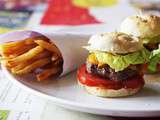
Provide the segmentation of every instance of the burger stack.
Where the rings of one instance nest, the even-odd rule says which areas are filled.
[[[88,93],[98,96],[103,97],[120,97],[132,95],[140,91],[143,87],[145,83],[143,76],[144,76],[144,73],[157,73],[160,69],[160,51],[159,47],[160,37],[160,17],[153,15],[134,15],[136,16],[131,16],[125,19],[120,26],[119,32],[115,32],[105,33],[94,35],[89,39],[88,45],[84,47],[90,52],[86,60],[86,63],[79,68],[77,73],[77,77],[79,85],[83,86]]]

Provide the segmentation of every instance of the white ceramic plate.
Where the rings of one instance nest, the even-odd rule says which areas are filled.
[[[152,117],[155,116],[160,116],[160,83],[156,82],[152,83],[147,83],[142,91],[134,96],[123,98],[118,98],[114,99],[110,98],[101,98],[93,96],[88,94],[82,89],[77,85],[76,78],[76,73],[74,72],[61,78],[57,80],[51,80],[49,83],[48,81],[44,83],[37,83],[33,77],[31,76],[26,76],[20,77],[14,76],[8,71],[3,67],[2,66],[2,70],[6,76],[7,77],[16,84],[22,88],[29,91],[33,94],[43,97],[52,101],[56,104],[63,107],[71,109],[90,113],[103,115],[120,116],[134,116],[138,117],[143,116],[147,117],[148,116]],[[154,77],[148,76],[144,77],[147,79],[158,80],[160,77],[159,75],[155,75]]]

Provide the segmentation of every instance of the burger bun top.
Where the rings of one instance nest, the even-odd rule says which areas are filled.
[[[125,54],[137,51],[143,48],[142,42],[139,38],[120,32],[109,32],[111,33],[106,33],[94,35],[90,38],[88,43],[89,45],[89,46],[84,47],[90,51],[98,51],[107,52],[115,54]]]
[[[159,17],[155,15],[148,15],[150,14],[146,15],[145,14],[143,15],[138,15],[130,16],[123,21],[120,26],[120,32],[122,32],[132,35],[143,38],[150,38],[160,35],[160,17]]]

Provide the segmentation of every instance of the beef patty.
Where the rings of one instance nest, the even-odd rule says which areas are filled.
[[[122,71],[115,72],[115,70],[109,67],[110,66],[106,64],[102,65],[104,66],[98,67],[98,65],[90,63],[87,61],[86,65],[87,69],[87,72],[90,73],[97,75],[101,77],[106,78],[110,80],[118,81],[121,80],[125,80],[129,78],[137,75],[141,75],[142,74],[141,69],[142,71],[142,66],[140,65],[133,65],[127,68]]]
[[[158,49],[159,45],[159,43],[147,43],[149,44],[144,44],[144,47],[150,51],[155,50],[153,49]]]

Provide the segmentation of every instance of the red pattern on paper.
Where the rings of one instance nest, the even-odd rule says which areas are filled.
[[[41,24],[50,25],[77,25],[88,24],[101,23],[100,21],[96,20],[97,19],[93,17],[93,16],[89,14],[89,10],[86,8],[81,8],[73,5],[71,1],[72,0],[51,0],[49,3],[49,5],[47,10],[44,15],[42,19]]]

